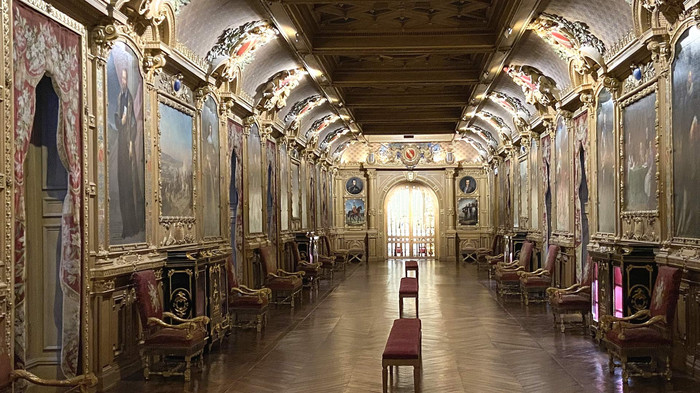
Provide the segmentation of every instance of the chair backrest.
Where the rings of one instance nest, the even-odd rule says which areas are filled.
[[[262,268],[265,270],[264,275],[267,276],[267,274],[274,273],[278,270],[277,263],[277,257],[275,249],[273,246],[267,246],[259,248],[259,253],[262,261],[261,262]]]
[[[532,257],[533,243],[529,241],[525,241],[522,246],[520,251],[519,264],[519,265],[523,267],[527,267],[530,263]]]
[[[560,246],[558,245],[549,245],[548,249],[546,262],[545,266],[545,270],[551,275],[553,274],[555,266],[556,259],[558,255],[560,250]]]
[[[320,243],[319,245],[318,254],[321,255],[326,256],[330,256],[331,254],[331,249],[329,240],[327,236],[325,235],[320,235],[319,238]]]
[[[495,255],[498,251],[499,243],[500,237],[501,236],[497,234],[492,238],[491,250]]]
[[[286,243],[285,242],[285,247],[288,247],[295,265],[300,261],[304,261],[301,256],[297,243],[294,241],[290,241]]]
[[[148,318],[153,317],[158,319],[162,319],[163,311],[160,286],[156,277],[153,269],[135,272],[132,276],[132,281],[135,287],[136,296],[141,322],[143,327],[147,326]]]
[[[682,272],[680,269],[668,266],[659,266],[657,276],[653,289],[651,297],[651,304],[649,309],[651,316],[664,315],[668,324],[671,324],[675,315],[676,307],[679,296],[679,290],[682,276]]]

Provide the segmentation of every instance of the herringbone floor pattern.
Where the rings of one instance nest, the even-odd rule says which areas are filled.
[[[253,392],[381,392],[381,356],[392,322],[398,315],[398,284],[404,272],[402,260],[384,263],[349,267],[345,278],[340,272],[333,285],[322,283],[320,293],[311,299],[305,292],[304,305],[291,313],[288,307],[271,309],[268,327],[260,337],[253,331],[235,330],[225,344],[206,356],[204,372],[194,374],[192,383],[184,384],[181,378],[155,378],[145,383],[139,373],[126,378],[112,392],[209,392],[216,393]],[[622,392],[619,368],[615,375],[607,373],[607,355],[586,335],[574,329],[563,334],[554,329],[546,305],[522,306],[518,301],[502,302],[494,294],[493,286],[483,272],[478,274],[474,266],[422,261],[420,265],[420,317],[423,322],[423,371],[421,384],[424,392]],[[669,392],[696,391],[697,382],[677,372],[671,384],[659,379],[633,379],[626,392]],[[413,392],[413,376],[411,367],[401,367],[391,386],[391,392]],[[410,318],[415,314],[413,300],[406,300],[405,311]]]

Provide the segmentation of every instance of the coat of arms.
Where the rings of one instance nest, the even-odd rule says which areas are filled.
[[[408,167],[415,167],[421,159],[421,153],[417,146],[413,145],[407,145],[402,148],[400,156],[402,163]]]

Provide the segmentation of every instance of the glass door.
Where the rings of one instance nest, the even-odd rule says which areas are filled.
[[[387,255],[391,257],[404,258],[431,258],[435,256],[435,221],[437,209],[437,201],[434,192],[427,187],[415,184],[398,185],[388,196],[386,221],[388,241]]]

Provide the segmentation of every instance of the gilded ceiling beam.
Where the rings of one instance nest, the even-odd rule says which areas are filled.
[[[420,54],[433,53],[458,53],[463,54],[495,52],[496,34],[463,33],[457,34],[404,34],[398,35],[370,34],[354,35],[349,34],[339,35],[318,35],[313,38],[312,55],[342,55],[381,54],[385,55],[397,53],[408,54],[416,53]]]
[[[334,73],[331,79],[333,84],[340,87],[388,85],[404,84],[413,85],[431,84],[446,85],[473,85],[478,83],[480,72],[476,69],[469,69],[465,70],[423,70],[383,71],[341,72]]]

